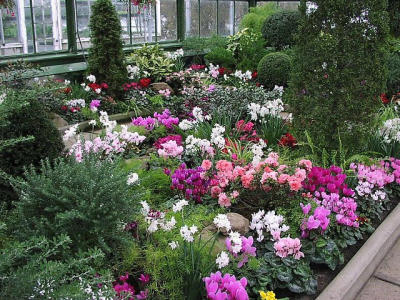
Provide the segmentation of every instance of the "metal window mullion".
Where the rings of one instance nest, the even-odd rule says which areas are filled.
[[[160,2],[156,0],[154,3],[154,14],[155,18],[154,19],[155,35],[155,40],[156,44],[158,40],[158,25],[157,10],[158,12],[157,8],[157,4]]]
[[[190,33],[190,26],[187,26],[187,22],[191,19],[186,15],[187,9],[185,4],[185,0],[176,0],[177,11],[177,39],[182,42],[185,38],[187,33],[187,29]],[[189,4],[190,6],[190,2],[189,0]],[[190,10],[189,13],[190,15]]]
[[[201,37],[201,2],[202,1],[198,0],[198,37]]]
[[[132,4],[129,0],[128,3],[128,17],[129,19],[128,26],[129,24],[128,31],[130,43],[130,45],[131,45],[133,41],[132,36],[132,21],[131,6]]]
[[[216,19],[216,34],[219,35],[219,0],[216,0],[217,4]]]
[[[75,32],[78,30],[76,21],[76,17],[75,4],[74,0],[65,0],[66,10],[66,21],[67,31],[68,47],[68,51],[72,52],[76,52],[77,50],[76,36]]]
[[[43,7],[43,0],[40,0],[41,5],[40,7],[41,11],[42,23],[43,36],[44,42],[44,46],[45,52],[47,49],[47,42],[46,37],[47,37],[46,33],[46,29],[45,14]]]
[[[234,4],[233,15],[233,34],[237,33],[236,32],[236,0],[233,0]]]
[[[33,0],[29,0],[30,7],[31,19],[31,23],[32,35],[33,45],[34,53],[37,53],[36,40],[35,23],[34,11],[33,6]]]
[[[4,34],[3,21],[2,19],[3,15],[3,8],[0,7],[0,33],[1,41],[2,45],[5,45],[5,38]]]

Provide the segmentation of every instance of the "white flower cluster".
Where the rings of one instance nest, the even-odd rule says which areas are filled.
[[[165,218],[165,213],[161,212],[160,211],[158,217],[151,216],[150,212],[150,208],[147,202],[145,201],[141,201],[142,208],[141,211],[142,214],[149,225],[147,231],[150,233],[156,232],[159,228],[163,229],[165,231],[170,231],[175,227],[176,223],[176,221],[174,217],[172,217],[168,222]]]
[[[216,264],[217,264],[219,269],[220,269],[228,265],[230,260],[229,259],[228,253],[226,251],[222,251],[219,255],[216,260]]]
[[[128,65],[126,68],[127,70],[129,79],[135,79],[135,78],[140,76],[140,68],[137,66]]]
[[[284,220],[282,215],[275,215],[275,211],[270,211],[266,213],[264,210],[261,210],[256,213],[252,214],[252,220],[250,225],[250,229],[256,231],[258,235],[257,241],[261,242],[264,238],[264,230],[272,235],[276,239],[275,237],[280,235],[281,232],[285,232],[289,230],[289,226],[282,224]]]
[[[54,293],[55,280],[50,280],[42,282],[39,278],[39,280],[37,280],[37,286],[36,284],[33,288],[33,293],[35,293],[28,298],[29,299],[35,299],[39,298],[44,299],[51,299],[50,295]],[[49,295],[46,294],[51,294]]]
[[[84,99],[75,99],[68,101],[67,104],[69,107],[78,107],[76,106],[85,107],[86,105],[86,103]]]
[[[177,202],[173,205],[173,212],[180,212],[183,208],[185,206],[189,205],[189,202],[185,200],[181,200]]]
[[[252,78],[252,73],[251,71],[247,71],[243,73],[241,70],[237,70],[233,75],[233,76],[238,78],[243,81],[251,80]]]
[[[400,118],[396,118],[385,121],[383,125],[379,130],[379,135],[383,138],[383,142],[388,143],[386,144],[397,143],[395,142],[400,143]]]
[[[189,242],[193,242],[194,240],[194,235],[198,230],[197,226],[192,225],[190,228],[186,225],[180,228],[180,234],[185,241]]]
[[[75,124],[65,131],[63,137],[63,141],[66,141],[73,137],[75,137],[78,129],[79,124]]]
[[[196,138],[192,135],[190,135],[186,138],[185,142],[186,146],[186,154],[191,155],[197,154],[197,153],[201,152],[201,155],[207,154],[208,156],[213,157],[214,153],[214,149],[211,145],[210,141],[209,141],[205,139]]]
[[[283,104],[282,100],[278,98],[274,100],[268,101],[262,106],[260,104],[254,103],[250,103],[248,106],[248,110],[251,117],[251,120],[257,121],[258,120],[262,121],[263,118],[268,115],[277,116],[279,117],[281,112],[285,111],[284,110]]]
[[[139,177],[137,173],[130,173],[128,176],[127,183],[128,185],[132,185],[136,183],[139,179]]]
[[[214,218],[213,222],[215,226],[216,226],[218,230],[225,229],[227,232],[231,230],[231,224],[226,214],[219,214]]]
[[[253,154],[252,165],[254,166],[258,164],[261,160],[263,155],[264,155],[263,149],[267,146],[264,140],[260,139],[258,143],[251,146],[251,150]]]
[[[174,52],[166,52],[167,59],[168,58],[174,60],[176,60],[181,57],[183,57],[184,53],[184,51],[181,47],[181,49],[179,49]]]
[[[2,93],[4,94],[0,94],[0,104],[2,104],[5,100],[7,95],[5,94],[7,93]]]
[[[197,122],[200,123],[204,122],[206,120],[211,120],[211,116],[209,115],[204,116],[203,113],[202,109],[199,107],[194,107],[192,113]]]
[[[212,63],[210,63],[209,68],[209,75],[214,78],[218,78],[219,74],[219,65],[214,66]]]
[[[175,249],[179,246],[179,243],[177,241],[173,241],[168,244],[171,248],[172,249],[174,250]]]
[[[96,79],[95,75],[91,75],[91,74],[87,76],[86,79],[92,83],[95,83],[96,81]]]
[[[307,1],[306,4],[306,15],[308,16],[313,13],[318,9],[318,5],[316,3],[311,1]]]
[[[117,125],[117,122],[115,121],[110,121],[107,112],[103,111],[100,111],[100,115],[99,119],[102,124],[105,128],[107,132],[111,132]]]
[[[236,254],[240,252],[242,248],[242,243],[241,236],[239,232],[235,232],[231,231],[229,234],[229,237],[231,242],[232,248],[232,252]]]
[[[213,130],[212,128],[211,136],[211,140],[210,138],[211,143],[215,145],[219,148],[222,149],[225,145],[225,140],[223,134],[225,131],[225,127],[222,126],[218,124],[215,124]]]
[[[385,200],[387,197],[387,193],[382,189],[376,189],[376,187],[374,184],[367,181],[359,181],[357,186],[355,189],[357,193],[360,197],[364,197],[369,196],[374,200],[376,201],[381,200]]]
[[[185,119],[181,121],[178,126],[180,129],[186,131],[194,128],[197,123],[196,121],[192,121]]]

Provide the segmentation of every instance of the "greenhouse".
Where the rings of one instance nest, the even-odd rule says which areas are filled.
[[[246,0],[0,0],[0,299],[215,300],[396,300],[400,296],[400,0],[318,0],[268,1]]]

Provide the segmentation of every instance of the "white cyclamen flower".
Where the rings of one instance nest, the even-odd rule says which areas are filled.
[[[79,124],[77,124],[72,126],[67,130],[66,130],[63,136],[63,140],[66,141],[75,136],[77,132]]]
[[[229,220],[226,214],[219,214],[214,218],[213,222],[215,225],[219,230],[223,228],[227,229],[226,230],[226,231],[230,231],[231,229],[231,225]]]
[[[147,216],[150,210],[150,208],[147,202],[145,201],[141,201],[140,204],[141,202],[142,207],[141,211],[142,215]]]
[[[128,175],[127,184],[130,185],[131,185],[137,182],[139,178],[138,174],[136,173],[131,173]]]
[[[89,125],[94,126],[96,126],[97,123],[96,120],[91,120],[90,122],[89,120]]]
[[[242,242],[241,237],[239,232],[230,232],[229,235],[231,242],[232,248],[232,252],[237,254],[238,253],[241,251],[242,246]]]
[[[189,204],[189,202],[185,200],[181,200],[179,201],[173,205],[173,212],[175,212],[175,213],[180,211],[184,208],[183,207]]]
[[[87,80],[93,83],[97,82],[96,81],[96,77],[94,75],[90,75],[86,77]]]
[[[219,255],[216,260],[216,264],[217,264],[219,269],[220,269],[228,265],[229,263],[229,257],[227,253],[228,252],[222,251]]]
[[[4,94],[0,94],[0,104],[2,104],[5,100],[7,95],[5,94],[7,93],[2,93]]]

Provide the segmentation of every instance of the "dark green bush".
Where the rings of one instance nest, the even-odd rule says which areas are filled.
[[[26,236],[33,234],[52,238],[60,234],[67,234],[72,240],[71,250],[85,250],[99,246],[104,252],[109,253],[118,246],[123,239],[123,229],[120,224],[128,221],[130,210],[130,189],[127,183],[127,173],[121,169],[118,163],[108,160],[100,160],[96,157],[88,157],[80,163],[70,160],[57,160],[52,167],[48,161],[42,163],[40,173],[30,167],[25,173],[26,180],[16,185],[20,196],[20,201],[16,204],[20,220],[18,226],[20,231]]]
[[[289,46],[289,47],[294,45],[294,35],[297,31],[300,19],[300,13],[297,11],[285,11],[279,11],[272,15],[267,18],[264,22],[262,28],[262,34],[266,41],[268,46],[274,47],[278,50],[281,50]]]
[[[390,20],[390,26],[391,32],[394,36],[399,37],[400,37],[400,1],[396,0],[388,0],[388,9]]]
[[[357,0],[353,1],[337,0],[316,0],[317,9],[306,14],[306,1],[302,1],[300,6],[301,18],[293,67],[293,71],[290,81],[290,88],[289,99],[294,118],[293,122],[298,135],[307,130],[310,134],[313,141],[319,148],[337,149],[340,136],[344,146],[357,152],[364,142],[375,112],[380,103],[379,96],[385,89],[387,72],[386,67],[386,44],[389,30],[386,8],[387,1],[375,0]],[[365,15],[368,10],[368,19]]]
[[[400,92],[400,53],[391,53],[388,57],[388,74],[387,85],[388,95],[389,97],[399,92]]]
[[[215,48],[210,52],[205,55],[205,59],[210,63],[212,63],[215,65],[219,65],[219,66],[227,68],[232,69],[235,67],[235,60],[231,51],[221,47],[216,47],[218,48]]]
[[[289,79],[291,67],[291,58],[286,54],[278,52],[268,54],[262,58],[258,65],[257,69],[259,82],[267,89],[272,89],[275,85],[282,86],[286,87]]]
[[[39,165],[41,160],[45,158],[54,159],[60,155],[64,147],[62,140],[58,131],[48,117],[47,113],[36,99],[37,95],[34,91],[21,91],[17,94],[16,92],[9,90],[5,101],[4,108],[8,111],[2,112],[2,123],[0,127],[0,140],[3,141],[17,139],[30,136],[31,139],[11,144],[4,148],[0,148],[0,170],[12,176],[22,176],[24,166],[32,164],[36,166]],[[0,190],[2,194],[2,200],[9,203],[13,200],[16,200],[16,196],[13,191],[6,178],[0,178]],[[14,103],[10,107],[5,103]]]
[[[92,74],[96,76],[97,82],[104,82],[108,84],[110,93],[114,95],[120,95],[123,83],[127,80],[127,71],[124,64],[123,44],[121,38],[122,31],[119,18],[111,0],[97,0],[92,7],[92,14],[90,20],[90,35],[92,46],[89,51],[88,64],[88,74]]]

